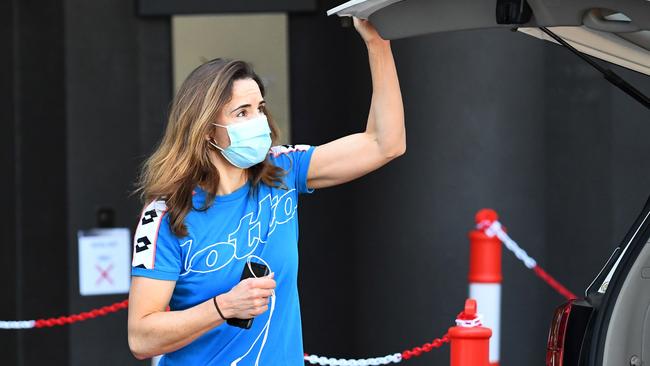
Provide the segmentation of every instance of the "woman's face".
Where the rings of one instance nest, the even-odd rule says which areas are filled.
[[[231,99],[223,108],[218,115],[216,123],[225,126],[245,121],[256,117],[264,113],[264,109],[265,103],[258,85],[253,79],[240,79],[233,82]],[[226,129],[213,125],[215,130],[213,137],[216,144],[222,148],[228,147],[230,143]]]

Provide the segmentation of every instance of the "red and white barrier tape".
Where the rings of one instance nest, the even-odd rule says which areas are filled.
[[[449,342],[449,338],[445,335],[432,341],[405,351],[381,357],[362,359],[339,359],[305,354],[304,359],[311,364],[326,365],[339,365],[343,366],[354,365],[386,365],[392,363],[398,363],[404,360],[419,356],[436,348],[440,348],[444,344]],[[61,326],[109,314],[128,307],[128,299],[127,300],[87,312],[54,318],[23,321],[0,321],[0,329],[15,330]],[[457,320],[457,325],[459,321],[465,323],[473,323],[473,321],[461,320]]]
[[[570,300],[579,298],[556,280],[537,264],[536,260],[531,257],[504,231],[500,221],[484,221],[476,225],[478,230],[483,230],[487,236],[492,237],[497,236],[504,246],[514,254],[519,260],[523,262],[526,267],[534,271],[535,274],[555,290],[567,299]]]
[[[342,359],[330,358],[314,355],[305,354],[304,360],[311,364],[326,365],[339,365],[344,366],[357,365],[361,366],[370,365],[386,365],[392,363],[398,363],[404,360],[419,356],[434,349],[439,348],[450,341],[448,336],[446,333],[443,337],[434,339],[433,341],[402,352],[382,357],[363,359]],[[464,322],[469,322],[466,320],[460,320],[465,324]]]
[[[0,329],[29,329],[34,328],[34,326],[36,322],[35,320],[30,320],[26,321],[0,321]]]
[[[87,312],[54,318],[22,321],[0,321],[0,329],[22,329],[41,328],[66,325],[94,318],[116,312],[120,310],[128,307],[128,300],[123,301],[107,306]]]
[[[478,327],[482,326],[482,320],[483,316],[480,314],[476,314],[476,316],[472,319],[462,319],[461,313],[459,316],[460,317],[455,320],[456,325],[460,327],[467,328]]]
[[[304,359],[311,364],[325,365],[340,366],[353,366],[360,365],[358,366],[377,365],[386,365],[392,363],[398,363],[402,361],[402,356],[399,352],[394,354],[382,357],[363,359],[342,359],[330,358],[314,355],[305,355]]]
[[[350,366],[357,365],[361,366],[370,365],[385,365],[393,363],[399,363],[404,360],[419,356],[434,349],[439,348],[450,340],[446,333],[445,335],[421,346],[417,346],[409,350],[380,357],[361,359],[339,359],[307,354],[304,355],[304,360],[310,364]],[[503,229],[499,221],[485,221],[477,224],[477,229],[482,230],[490,237],[497,236],[508,250],[512,252],[528,268],[534,271],[536,275],[568,299],[574,299],[578,297],[564,287],[538,265],[536,261],[525,252]],[[27,329],[59,326],[70,324],[115,312],[128,307],[128,299],[124,301],[87,312],[54,318],[22,321],[0,321],[0,329]],[[464,319],[461,313],[456,321],[456,325],[462,327],[471,327],[482,326],[480,314],[472,319]]]

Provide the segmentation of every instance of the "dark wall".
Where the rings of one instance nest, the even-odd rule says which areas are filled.
[[[1,142],[2,147],[0,189],[3,193],[0,221],[2,226],[2,242],[0,249],[2,301],[0,301],[0,319],[31,319],[65,313],[68,305],[66,269],[68,265],[67,246],[66,191],[65,187],[66,161],[65,109],[64,90],[63,5],[59,2],[13,1],[0,4],[0,46],[4,51],[1,58],[0,106],[2,127]],[[65,364],[67,358],[68,328],[21,331],[0,331],[0,348],[4,364],[34,365],[46,359],[53,364]]]
[[[140,209],[138,199],[131,195],[138,165],[153,148],[163,130],[167,105],[171,98],[170,18],[136,18],[134,1],[70,1],[24,1],[3,2],[0,6],[0,46],[5,52],[0,60],[1,132],[0,187],[3,192],[1,222],[3,235],[0,256],[0,287],[5,295],[0,304],[0,319],[34,319],[82,312],[123,300],[127,295],[80,297],[78,283],[77,230],[95,227],[97,207],[108,206],[116,210],[116,226],[133,227]],[[69,326],[21,331],[0,331],[1,365],[39,365],[45,362],[54,365],[132,365],[149,363],[136,361],[127,348],[126,311]]]
[[[299,278],[305,352],[332,357],[350,357],[359,352],[357,331],[355,318],[359,287],[357,276],[356,246],[362,238],[357,228],[363,218],[357,217],[357,201],[351,197],[359,183],[354,182],[320,192],[301,200],[300,249],[300,271]],[[364,121],[358,118],[368,111],[370,100],[370,73],[363,66],[367,57],[362,52],[362,41],[354,35],[354,28],[341,28],[336,19],[322,16],[324,10],[316,15],[292,15],[289,22],[290,80],[292,135],[293,143],[307,143],[315,145],[330,141],[338,137],[358,131],[364,127]]]
[[[398,352],[441,336],[452,323],[467,296],[468,238],[476,210],[487,206],[496,209],[512,235],[540,264],[577,294],[585,289],[633,221],[648,194],[650,147],[644,141],[650,130],[648,111],[603,80],[601,76],[566,50],[519,33],[499,30],[449,33],[392,41],[404,101],[408,140],[407,154],[380,170],[350,184],[320,191],[303,199],[301,213],[301,288],[305,352],[338,357],[370,357]],[[342,29],[337,20],[307,14],[291,18],[292,135],[295,143],[319,144],[364,128],[370,99],[370,83],[366,52],[354,28]],[[501,360],[504,365],[543,364],[548,327],[553,309],[564,300],[506,251],[503,261],[503,307]],[[650,89],[650,77],[614,67],[616,71],[647,93]],[[414,365],[447,364],[448,348],[412,361]],[[336,4],[321,2],[323,10]]]
[[[66,59],[68,162],[69,254],[70,311],[75,313],[121,301],[126,298],[127,294],[108,296],[79,296],[77,230],[96,227],[96,211],[101,206],[114,208],[116,215],[116,226],[134,229],[141,207],[137,197],[132,194],[139,165],[153,149],[164,129],[167,106],[171,98],[171,39],[169,18],[137,18],[134,1],[94,1],[66,0]],[[148,360],[139,362],[130,353],[127,341],[127,311],[121,312],[70,327],[70,365],[126,365],[147,364]]]
[[[0,230],[2,234],[0,248],[0,288],[13,296],[4,296],[5,301],[0,302],[0,316],[4,319],[17,319],[18,311],[17,306],[19,302],[18,295],[16,291],[18,285],[16,269],[18,259],[17,254],[16,205],[18,201],[13,193],[16,189],[15,178],[15,168],[16,146],[15,142],[16,128],[16,121],[14,87],[16,83],[14,76],[15,64],[14,60],[15,50],[14,41],[15,27],[13,9],[15,5],[10,2],[1,2],[0,7],[0,42],[7,51],[0,60],[0,70],[10,70],[11,72],[0,72],[0,100],[2,104],[0,108],[0,118],[3,132],[0,136],[0,146],[2,150],[0,154],[0,167],[5,174],[0,174],[0,186],[3,191],[12,193],[2,195],[2,205],[3,209],[0,213]],[[0,352],[6,355],[5,360],[10,364],[16,364],[18,358],[19,332],[1,332],[0,337]]]
[[[533,256],[544,262],[543,243],[545,202],[543,165],[545,156],[543,106],[539,104],[544,92],[542,47],[509,32],[464,32],[444,34],[394,42],[394,47],[404,98],[408,140],[407,155],[368,178],[361,205],[374,215],[359,215],[366,218],[360,228],[369,235],[361,244],[358,258],[361,278],[375,266],[387,269],[364,289],[358,308],[362,321],[360,329],[374,329],[371,336],[363,337],[363,345],[375,353],[396,347],[400,350],[440,336],[452,325],[467,296],[468,246],[467,233],[472,228],[474,212],[483,207],[496,208],[516,239],[527,236],[524,244]],[[526,334],[537,339],[545,337],[546,324],[535,322],[518,322],[525,308],[531,314],[545,314],[545,292],[528,290],[535,282],[529,281],[521,264],[506,256],[503,261],[504,281],[503,309],[511,309],[503,314],[503,364],[526,364],[535,346],[518,338],[504,339],[509,334]],[[420,364],[443,364],[449,361],[446,349],[422,360]],[[392,314],[385,324],[375,324],[377,314]],[[381,298],[373,300],[373,292]],[[517,352],[505,352],[517,348]]]
[[[621,240],[642,206],[642,200],[650,194],[650,176],[648,172],[650,157],[647,140],[650,114],[627,96],[615,89],[611,89],[611,94],[609,114],[612,122],[612,154],[609,160],[611,165],[612,179],[611,184],[613,192],[612,198],[613,228],[612,240],[616,242]],[[646,95],[650,94],[650,87],[647,76],[617,68],[618,72],[634,85],[638,85]]]

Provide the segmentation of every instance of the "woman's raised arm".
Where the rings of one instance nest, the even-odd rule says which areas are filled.
[[[404,122],[404,114],[402,100],[397,73],[389,41],[383,40],[372,25],[367,21],[354,18],[354,25],[364,40],[367,46],[372,79],[373,91],[366,129],[364,132],[350,135],[317,147],[312,156],[308,176],[308,188],[323,188],[347,182],[357,178],[377,169],[405,152],[406,148],[406,136]]]

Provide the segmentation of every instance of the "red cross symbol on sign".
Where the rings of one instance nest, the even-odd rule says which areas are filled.
[[[95,268],[99,271],[100,275],[96,281],[96,285],[99,285],[102,280],[106,280],[108,282],[112,285],[113,283],[112,279],[110,277],[108,272],[109,272],[113,269],[113,265],[112,263],[105,269],[104,269],[98,264],[96,264]]]

